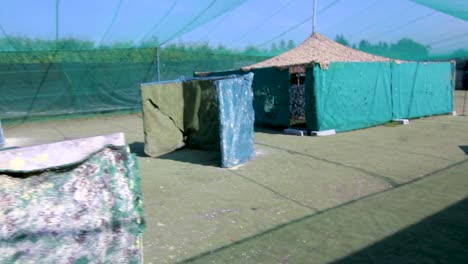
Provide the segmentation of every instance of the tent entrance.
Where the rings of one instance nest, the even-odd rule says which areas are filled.
[[[306,122],[305,117],[305,79],[306,77],[304,73],[295,73],[290,75],[290,125],[292,126],[305,127]]]

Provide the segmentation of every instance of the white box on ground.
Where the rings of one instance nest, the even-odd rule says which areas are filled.
[[[393,121],[403,125],[405,125],[409,124],[409,120],[407,119],[394,119]]]
[[[453,111],[452,114],[452,116],[457,116],[457,112],[455,111]]]
[[[312,131],[312,135],[317,136],[327,136],[334,135],[336,134],[336,130],[334,129],[330,130],[316,131]]]
[[[298,129],[288,128],[283,130],[284,134],[292,135],[303,136],[307,135],[307,131]]]

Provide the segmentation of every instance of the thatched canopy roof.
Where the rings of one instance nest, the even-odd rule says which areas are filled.
[[[318,63],[326,67],[331,62],[379,62],[390,61],[391,59],[374,55],[353,49],[333,41],[318,33],[314,33],[311,37],[298,46],[288,51],[277,56],[255,64],[241,68],[246,71],[253,69],[273,67],[296,69],[291,72],[300,72],[301,70],[294,66],[304,66],[314,63]]]

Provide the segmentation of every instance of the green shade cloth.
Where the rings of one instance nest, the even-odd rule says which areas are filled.
[[[463,0],[446,0],[442,1],[438,0],[412,0],[412,1],[428,7],[434,9],[452,16],[460,18],[468,21],[468,2]]]
[[[57,115],[98,113],[116,111],[138,110],[141,106],[138,88],[139,83],[152,80],[155,70],[153,61],[145,63],[136,63],[123,59],[122,61],[111,63],[62,63],[40,64],[0,64],[0,73],[2,73],[2,81],[0,85],[2,92],[0,99],[0,119],[22,119],[57,116]]]

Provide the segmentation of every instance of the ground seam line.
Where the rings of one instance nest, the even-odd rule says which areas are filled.
[[[370,176],[372,176],[379,179],[384,181],[389,184],[393,187],[396,187],[400,185],[400,184],[396,182],[392,179],[386,176],[359,168],[349,165],[338,162],[332,161],[327,159],[314,156],[309,154],[303,153],[296,151],[278,147],[269,145],[267,144],[259,143],[255,143],[255,144],[268,147],[279,150],[285,151],[291,154],[296,155],[312,158],[321,161],[335,165],[351,169],[362,172]]]
[[[454,162],[454,160],[449,159],[433,155],[423,154],[425,153],[413,152],[407,152],[393,149],[392,151],[395,151],[399,153],[407,154],[411,155],[420,156],[427,158],[432,158],[440,160],[442,160],[450,162]],[[362,146],[346,140],[340,140],[341,143],[343,143],[347,144],[351,146]],[[377,145],[367,145],[363,147],[373,149],[377,149],[380,147]]]
[[[229,170],[229,172],[253,183],[277,195],[283,198],[293,202],[298,205],[305,208],[312,210],[315,212],[319,212],[320,210],[316,208],[309,206],[293,198],[287,196],[272,188],[268,186],[258,182],[238,172],[231,170]]]

